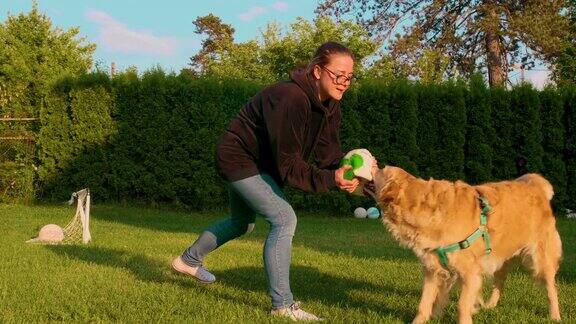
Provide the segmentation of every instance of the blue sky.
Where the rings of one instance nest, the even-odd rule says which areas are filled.
[[[65,28],[79,26],[81,34],[90,42],[98,44],[94,59],[101,68],[108,68],[113,61],[119,70],[135,65],[141,72],[157,65],[168,71],[178,71],[187,65],[190,57],[198,51],[201,45],[201,38],[194,33],[193,19],[211,13],[219,17],[236,30],[235,37],[236,41],[241,42],[259,37],[269,22],[277,22],[286,27],[298,17],[313,19],[318,0],[166,0],[160,1],[126,0],[38,0],[40,10],[51,18],[54,26]],[[29,11],[32,5],[32,0],[0,0],[0,21],[4,21],[8,13],[13,15]],[[544,66],[537,66],[538,71],[526,71],[526,78],[540,88],[545,83],[549,73]],[[520,74],[517,70],[510,74],[513,83],[518,82]]]
[[[115,62],[119,70],[134,65],[141,71],[159,65],[167,70],[178,71],[187,65],[190,57],[201,47],[201,37],[194,33],[193,21],[199,16],[204,16],[211,13],[221,18],[224,23],[231,24],[235,31],[235,40],[241,42],[258,37],[269,22],[275,21],[286,27],[300,16],[312,20],[317,1],[313,0],[208,0],[170,0],[158,1],[124,0],[38,0],[40,10],[51,18],[53,25],[65,28],[79,26],[81,35],[89,41],[98,44],[94,60],[103,67],[109,67],[111,62]],[[29,11],[32,5],[32,0],[0,0],[0,21],[4,21],[9,13],[13,15]]]

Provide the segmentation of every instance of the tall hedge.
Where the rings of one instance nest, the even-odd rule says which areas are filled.
[[[424,178],[430,177],[455,180],[464,178],[464,148],[466,129],[465,87],[460,83],[448,82],[441,85],[430,84],[421,86],[418,98],[419,116],[418,143],[420,152],[419,159],[421,174]]]
[[[516,166],[516,176],[531,172],[541,172],[543,168],[543,163],[542,161],[544,153],[542,145],[542,123],[540,117],[540,104],[537,91],[530,84],[524,84],[511,90],[511,102],[509,108],[513,112],[511,140],[512,139],[513,156]]]
[[[220,208],[227,205],[227,192],[214,166],[214,153],[217,139],[230,121],[248,100],[261,89],[263,85],[241,80],[198,79],[187,74],[167,74],[160,70],[151,70],[141,76],[126,71],[111,79],[103,74],[91,74],[80,78],[63,80],[43,101],[37,138],[38,156],[37,187],[41,198],[62,200],[69,197],[70,191],[90,186],[97,201],[142,201],[152,204],[164,203],[184,206],[193,209]],[[555,206],[573,208],[576,194],[575,87],[560,91],[550,88],[540,91],[525,85],[509,90],[498,88],[488,90],[481,79],[472,79],[469,83],[451,82],[424,85],[405,80],[389,82],[367,79],[348,90],[342,102],[342,147],[344,151],[361,147],[369,149],[377,158],[382,166],[388,164],[397,165],[422,178],[465,179],[472,183],[513,178],[525,172],[541,172],[554,184],[556,192]],[[296,208],[312,210],[330,210],[337,214],[349,211],[359,205],[368,206],[374,203],[368,199],[355,197],[336,191],[324,195],[307,194],[295,189],[286,189],[287,195]]]
[[[566,173],[566,168],[564,160],[565,134],[564,123],[564,106],[561,93],[550,87],[546,87],[543,91],[539,93],[540,103],[540,115],[542,123],[542,144],[544,151],[542,161],[543,163],[542,174],[553,184],[555,193],[553,203],[555,209],[562,212],[564,208],[566,197],[567,182]]]
[[[507,180],[512,178],[517,175],[514,154],[515,156],[513,145],[514,111],[510,108],[511,102],[510,92],[500,87],[490,88],[491,116],[492,122],[495,133],[495,139],[492,147],[492,178],[495,180]]]
[[[369,80],[361,84],[357,97],[357,106],[356,110],[359,116],[360,124],[360,131],[357,133],[342,133],[345,140],[350,143],[352,138],[357,138],[361,146],[350,146],[346,149],[361,147],[369,149],[372,154],[376,157],[381,167],[388,163],[390,144],[391,121],[389,113],[390,92],[389,85],[379,80]],[[343,110],[345,114],[353,114],[348,107],[343,105]],[[350,119],[344,119],[342,127],[346,127]]]
[[[227,111],[233,103],[237,112],[241,107],[240,101],[244,102],[259,89],[258,85],[246,82],[235,88],[234,81],[210,80],[201,80],[166,74],[159,70],[152,70],[139,77],[129,71],[117,76],[112,80],[107,79],[109,87],[93,85],[88,87],[84,79],[69,81],[48,97],[41,117],[43,125],[39,138],[41,167],[39,171],[42,197],[61,199],[72,191],[88,185],[99,199],[119,201],[128,200],[140,200],[155,204],[160,203],[180,204],[196,209],[218,207],[228,198],[214,167],[214,152],[217,139],[235,112]],[[234,95],[228,98],[227,89]]]
[[[566,206],[572,210],[576,210],[576,87],[571,87],[564,89],[564,100],[565,106],[564,124],[566,132],[564,159],[566,164],[567,178],[567,183]]]
[[[417,94],[411,84],[406,80],[400,80],[390,84],[389,89],[388,113],[391,126],[389,132],[389,150],[385,154],[385,160],[392,164],[403,168],[407,171],[418,176],[418,170],[416,162],[419,152],[417,141],[418,111]],[[378,121],[373,121],[377,126]]]
[[[62,199],[69,195],[70,188],[79,188],[90,184],[94,189],[95,194],[104,199],[109,199],[109,168],[106,164],[107,160],[107,144],[116,131],[114,122],[111,115],[112,101],[111,95],[105,79],[87,84],[66,80],[51,95],[46,97],[40,113],[40,122],[41,126],[37,140],[40,164],[38,172],[40,183],[40,193],[45,196]]]
[[[439,152],[437,148],[440,142],[439,114],[441,103],[441,98],[439,95],[441,85],[431,84],[426,85],[419,85],[416,87],[418,95],[418,127],[416,128],[417,144],[419,147],[419,154],[417,161],[419,169],[420,177],[427,178],[431,177],[438,178],[442,177],[442,170],[440,165],[436,162],[439,157]]]
[[[475,184],[487,182],[492,179],[492,167],[493,169],[492,156],[493,152],[492,147],[495,140],[495,132],[492,124],[491,111],[490,93],[481,75],[474,75],[469,84],[466,99],[467,124],[466,128],[465,155],[465,170],[466,180],[470,183]]]

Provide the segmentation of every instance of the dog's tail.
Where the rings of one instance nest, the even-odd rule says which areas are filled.
[[[534,173],[530,173],[522,176],[516,179],[516,181],[524,182],[537,187],[541,188],[548,200],[551,200],[554,194],[554,190],[552,184],[542,176],[538,174]]]

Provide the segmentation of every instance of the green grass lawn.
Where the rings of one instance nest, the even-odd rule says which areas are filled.
[[[169,262],[191,243],[205,226],[223,215],[216,213],[187,213],[115,206],[93,206],[91,213],[92,243],[85,245],[37,245],[23,243],[35,235],[41,226],[50,223],[65,226],[75,212],[71,206],[34,206],[0,205],[0,322],[208,322],[280,322],[269,316],[270,305],[262,262],[262,251],[267,224],[260,218],[252,234],[228,243],[207,257],[206,265],[217,277],[218,281],[211,285],[201,285],[189,278],[172,273]],[[303,303],[303,308],[325,318],[328,322],[363,323],[409,322],[415,314],[421,290],[421,271],[419,263],[410,251],[399,247],[379,221],[300,213],[298,227],[294,242],[291,282],[294,296]],[[509,276],[501,303],[496,309],[480,311],[474,318],[477,323],[540,323],[548,321],[548,308],[545,290],[535,283],[526,271],[517,268]],[[557,224],[563,241],[564,260],[557,278],[562,317],[565,322],[576,322],[576,220],[561,219]],[[453,293],[444,317],[432,323],[456,322],[457,288]]]

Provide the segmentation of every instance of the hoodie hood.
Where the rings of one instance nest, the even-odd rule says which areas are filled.
[[[337,109],[338,101],[331,99],[327,100],[325,104],[322,103],[318,97],[318,90],[315,83],[312,79],[309,74],[307,74],[305,69],[296,69],[290,73],[290,79],[294,82],[306,93],[312,104],[312,109],[318,109],[325,113],[328,116],[334,113],[335,109]]]

